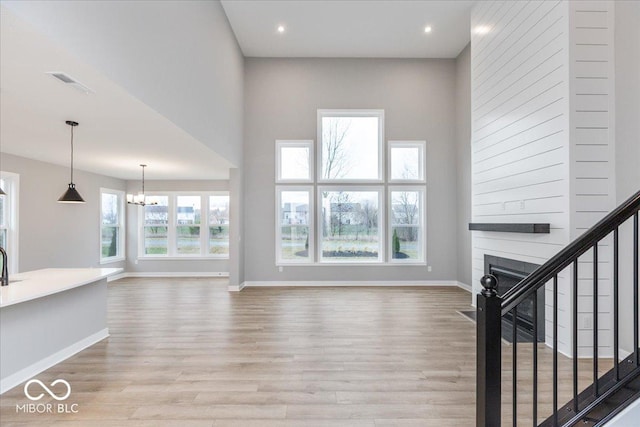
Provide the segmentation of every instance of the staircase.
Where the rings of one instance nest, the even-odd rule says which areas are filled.
[[[497,295],[497,279],[489,274],[480,280],[484,289],[477,296],[477,397],[476,427],[495,427],[503,425],[564,426],[603,426],[623,409],[640,397],[640,357],[638,313],[639,297],[638,269],[639,259],[638,246],[640,195],[639,191],[577,239],[503,295]],[[598,316],[593,316],[593,326],[589,344],[589,384],[584,383],[584,360],[577,358],[579,347],[584,351],[585,343],[580,341],[578,330],[578,280],[581,270],[578,259],[590,251],[592,257],[591,313],[598,313],[599,280],[598,245],[611,236],[613,241],[612,299],[612,336],[613,357],[611,369],[602,374],[603,361],[599,354]],[[531,357],[522,361],[523,351],[519,352],[517,314],[518,307],[526,300],[533,301],[534,325],[537,325],[537,298],[533,297],[537,292],[545,292],[547,284],[552,285],[551,313],[546,315],[547,328],[550,320],[552,342],[549,349],[537,344],[537,326],[533,326],[533,343],[520,343],[521,347],[531,348]],[[559,289],[558,277],[562,274],[570,276],[572,289],[565,290],[572,295],[571,307],[572,349],[571,369],[559,371],[559,361],[565,362],[566,357],[559,353],[558,338],[558,301]],[[502,323],[511,322],[512,336],[510,370],[503,365]],[[620,251],[631,252],[632,283],[620,283]],[[632,315],[621,316],[620,288],[633,287]],[[633,336],[624,336],[634,343],[630,354],[620,354],[621,325],[632,325]],[[541,372],[551,371],[551,396],[540,394]],[[631,223],[632,247],[620,247],[620,229],[627,230],[627,223]],[[560,406],[559,395],[565,395],[567,387],[571,389],[572,398]],[[510,379],[510,395],[504,394],[502,388],[505,378]],[[527,381],[518,381],[518,375],[527,370]],[[548,350],[552,357],[545,357]]]

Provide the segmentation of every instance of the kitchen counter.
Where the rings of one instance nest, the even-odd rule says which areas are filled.
[[[69,268],[50,268],[15,274],[10,276],[10,282],[9,286],[4,286],[0,288],[0,308],[28,301],[89,284],[106,277],[117,274],[124,270],[121,268],[79,268],[75,269]]]
[[[121,272],[122,268],[82,268],[78,269],[46,269],[10,275],[10,286],[0,287],[0,381],[0,393],[3,393],[109,336],[107,324],[107,277]]]

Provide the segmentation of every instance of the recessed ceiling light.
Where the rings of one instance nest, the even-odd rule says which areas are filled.
[[[431,26],[427,26],[424,28],[424,32],[427,33],[431,33],[432,29],[432,27]]]
[[[489,31],[490,33],[490,27],[488,26],[483,25],[479,25],[474,28],[474,33],[479,35],[483,35],[488,33]]]
[[[283,25],[279,25],[277,28],[278,33],[284,33],[285,31],[285,27]]]

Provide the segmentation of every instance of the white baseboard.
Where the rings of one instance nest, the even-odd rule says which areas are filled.
[[[65,360],[79,352],[108,337],[109,333],[108,327],[101,330],[51,355],[23,369],[0,380],[0,394],[4,393],[47,369]]]
[[[472,286],[459,281],[457,281],[457,285],[458,287],[471,293],[473,292]]]
[[[209,278],[214,277],[229,278],[229,272],[125,272],[108,278],[109,282],[124,278],[189,278],[198,277]]]
[[[245,283],[247,282],[244,282],[238,285],[229,285],[228,287],[228,291],[231,292],[238,292],[242,290],[245,286]]]
[[[234,287],[232,290],[230,286],[228,290],[239,291],[246,287],[397,287],[407,286],[414,287],[432,287],[436,286],[453,287],[459,287],[465,290],[469,290],[466,286],[455,280],[441,280],[401,281],[390,280],[388,281],[245,281],[239,286]]]

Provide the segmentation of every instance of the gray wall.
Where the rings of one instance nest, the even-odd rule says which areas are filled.
[[[229,259],[178,260],[162,260],[138,259],[138,241],[139,237],[138,226],[138,217],[141,207],[133,205],[127,205],[127,249],[126,272],[133,273],[214,273],[220,272],[225,273],[229,272]],[[229,181],[195,181],[185,180],[181,181],[151,180],[145,182],[145,192],[162,191],[229,191]],[[140,181],[126,181],[127,193],[137,193],[140,189]]]
[[[125,191],[125,181],[113,178],[80,171],[74,171],[74,181],[78,190],[87,203],[83,204],[61,204],[56,201],[66,191],[69,180],[69,168],[2,153],[2,166],[5,171],[19,174],[19,271],[27,271],[44,268],[57,267],[99,267],[100,245],[100,187]],[[117,262],[103,265],[107,267],[124,267],[124,262]]]
[[[456,60],[456,135],[457,205],[457,217],[458,221],[457,232],[457,257],[458,261],[457,280],[462,283],[471,286],[472,282],[471,239],[471,233],[468,229],[468,224],[471,220],[471,103],[470,80],[470,43],[459,55]]]
[[[615,94],[616,182],[616,192],[618,204],[640,189],[640,123],[640,26],[640,2],[620,1],[615,3],[615,80],[616,90]],[[633,333],[632,322],[623,320],[633,318],[632,304],[632,254],[630,250],[632,243],[630,224],[626,224],[621,231],[620,238],[621,248],[628,248],[620,251],[620,313],[621,319],[620,326],[621,334],[620,343],[622,348],[628,351],[633,349]]]
[[[245,63],[244,181],[245,225],[245,281],[328,280],[454,280],[457,273],[457,248],[455,112],[456,60],[346,59],[270,59],[248,58]],[[316,139],[316,111],[323,108],[385,109],[385,139],[418,139],[427,141],[427,260],[434,270],[428,273],[426,266],[379,266],[345,267],[323,266],[285,267],[281,274],[275,266],[275,157],[275,139]]]

